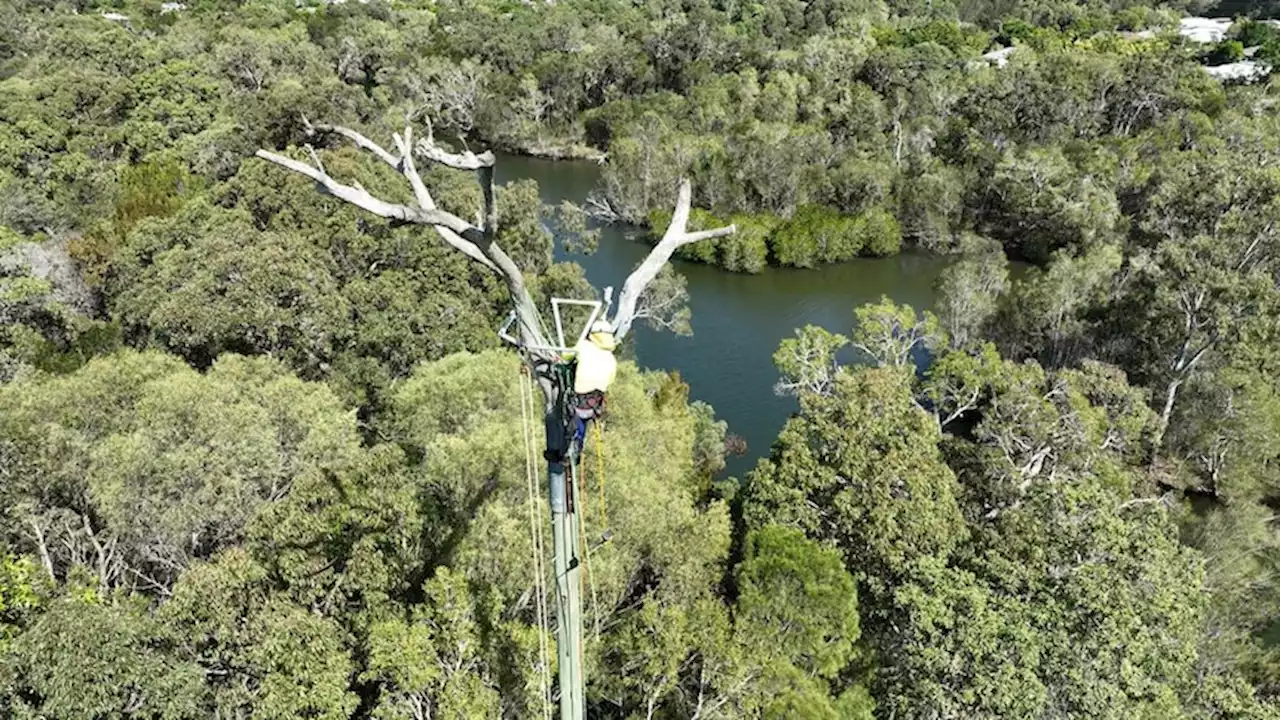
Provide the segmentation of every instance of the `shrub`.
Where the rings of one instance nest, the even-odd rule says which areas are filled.
[[[900,225],[894,216],[883,208],[875,208],[858,217],[855,223],[855,232],[859,237],[858,241],[863,250],[863,255],[880,256],[892,255],[900,251],[902,236]]]
[[[1210,65],[1222,65],[1240,61],[1244,59],[1244,45],[1238,40],[1225,40],[1216,46],[1205,57],[1205,62]]]
[[[720,264],[726,269],[738,272],[758,273],[767,266],[768,250],[767,238],[777,223],[775,216],[762,215],[737,215],[730,219],[737,228],[735,235],[720,239]]]
[[[767,266],[768,248],[766,240],[776,222],[770,215],[739,215],[726,219],[700,209],[692,209],[687,229],[695,231],[735,224],[738,232],[729,236],[700,241],[683,246],[675,252],[677,258],[712,265],[736,272],[758,273]],[[656,243],[672,218],[670,211],[654,211],[649,214],[650,241]]]
[[[1264,46],[1273,42],[1280,41],[1280,30],[1268,24],[1251,20],[1245,20],[1234,26],[1232,33],[1235,39],[1244,47]]]
[[[779,227],[773,237],[774,254],[778,262],[783,265],[812,268],[820,264],[845,261],[857,256],[862,247],[859,235],[855,231],[853,219],[842,215],[833,209],[821,206],[802,206],[791,219]]]

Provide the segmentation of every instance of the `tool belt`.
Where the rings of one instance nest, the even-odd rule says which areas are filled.
[[[570,401],[571,407],[575,415],[585,421],[599,417],[603,412],[605,403],[605,394],[600,391],[594,391],[584,394],[573,394]]]

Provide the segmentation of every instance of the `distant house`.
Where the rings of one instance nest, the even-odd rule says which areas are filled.
[[[1180,35],[1194,42],[1209,44],[1215,44],[1224,41],[1234,21],[1229,18],[1188,17],[1180,20],[1179,29]],[[1271,64],[1250,59],[1237,62],[1205,67],[1205,71],[1214,78],[1230,82],[1249,82],[1266,77],[1272,70]],[[1257,48],[1245,48],[1246,58],[1251,58],[1257,53]],[[1280,27],[1280,21],[1266,20],[1267,23]]]
[[[982,58],[996,67],[1001,68],[1005,67],[1008,63],[1009,56],[1016,50],[1016,46],[1010,46],[991,51],[983,55]]]
[[[1204,43],[1218,43],[1225,39],[1226,35],[1233,23],[1231,18],[1217,18],[1189,17],[1179,20],[1179,34],[1184,37],[1195,42]]]
[[[1205,71],[1214,78],[1226,82],[1250,82],[1266,77],[1272,70],[1271,64],[1252,59],[1258,48],[1245,48],[1246,59],[1239,62],[1204,67]],[[1189,17],[1180,20],[1178,34],[1196,43],[1215,44],[1224,41],[1234,22],[1228,18]],[[1010,56],[1017,50],[1019,46],[1010,46],[995,49],[983,54],[980,61],[974,61],[968,66],[972,69],[982,67],[983,63],[994,68],[1003,68],[1008,65]],[[1137,32],[1122,32],[1120,36],[1133,41],[1147,40],[1157,36],[1156,32],[1148,30]],[[1280,27],[1280,20],[1263,21]]]
[[[1260,79],[1268,75],[1272,69],[1269,64],[1251,60],[1246,60],[1237,62],[1214,66],[1204,67],[1206,72],[1219,80],[1228,81],[1248,82]]]

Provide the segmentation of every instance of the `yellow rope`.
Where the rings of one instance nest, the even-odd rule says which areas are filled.
[[[580,593],[584,581],[590,592],[596,636],[600,634],[600,624],[599,607],[596,590],[590,568],[591,549],[587,534],[586,521],[586,510],[589,503],[582,490],[583,483],[579,483],[578,474],[576,469],[577,463],[570,459],[570,472],[573,488],[575,508],[581,508],[579,515],[579,540],[583,558],[583,572],[580,577]]]
[[[609,528],[607,517],[607,506],[605,492],[604,458],[603,453],[604,448],[601,425],[598,418],[594,422],[596,446],[595,451],[597,462],[597,483],[602,527],[608,532]]]
[[[522,438],[525,452],[526,488],[529,495],[529,510],[532,550],[534,557],[534,583],[535,603],[539,628],[540,674],[540,690],[542,697],[542,713],[544,720],[551,720],[553,714],[551,706],[549,660],[549,626],[546,599],[544,552],[545,546],[542,532],[541,515],[541,499],[534,477],[533,447],[534,443],[529,418],[536,403],[533,394],[533,386],[528,367],[523,366],[520,373],[520,391],[522,411]]]

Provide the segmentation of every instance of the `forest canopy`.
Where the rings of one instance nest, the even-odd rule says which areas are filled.
[[[542,714],[547,627],[540,623],[535,539],[544,488],[529,484],[519,359],[497,336],[513,300],[500,279],[420,226],[383,220],[317,190],[315,183],[253,157],[260,148],[309,162],[395,203],[414,199],[399,172],[311,123],[338,123],[383,140],[410,124],[449,147],[601,162],[602,185],[575,207],[545,208],[531,179],[498,187],[499,239],[538,302],[595,295],[579,265],[556,261],[555,236],[589,247],[601,222],[666,228],[680,179],[693,183],[692,232],[732,224],[737,232],[683,246],[678,257],[746,274],[922,251],[952,255],[929,309],[884,301],[850,309],[844,328],[799,327],[775,352],[779,392],[794,397],[795,412],[753,471],[724,476],[733,431],[675,374],[622,361],[604,423],[608,449],[589,447],[585,505],[591,553],[582,650],[590,718],[1280,718],[1276,509],[1280,494],[1280,80],[1224,81],[1205,68],[1280,59],[1277,4],[1037,0],[477,1],[314,3],[268,0],[0,0],[0,716],[20,718],[524,718]],[[421,176],[442,209],[468,219],[482,206],[481,188],[466,174],[423,163]],[[1180,17],[1197,12],[1230,16],[1222,37],[1203,44],[1178,33]],[[677,302],[684,279],[667,269],[656,281]],[[673,301],[665,326],[685,330],[688,312]]]

